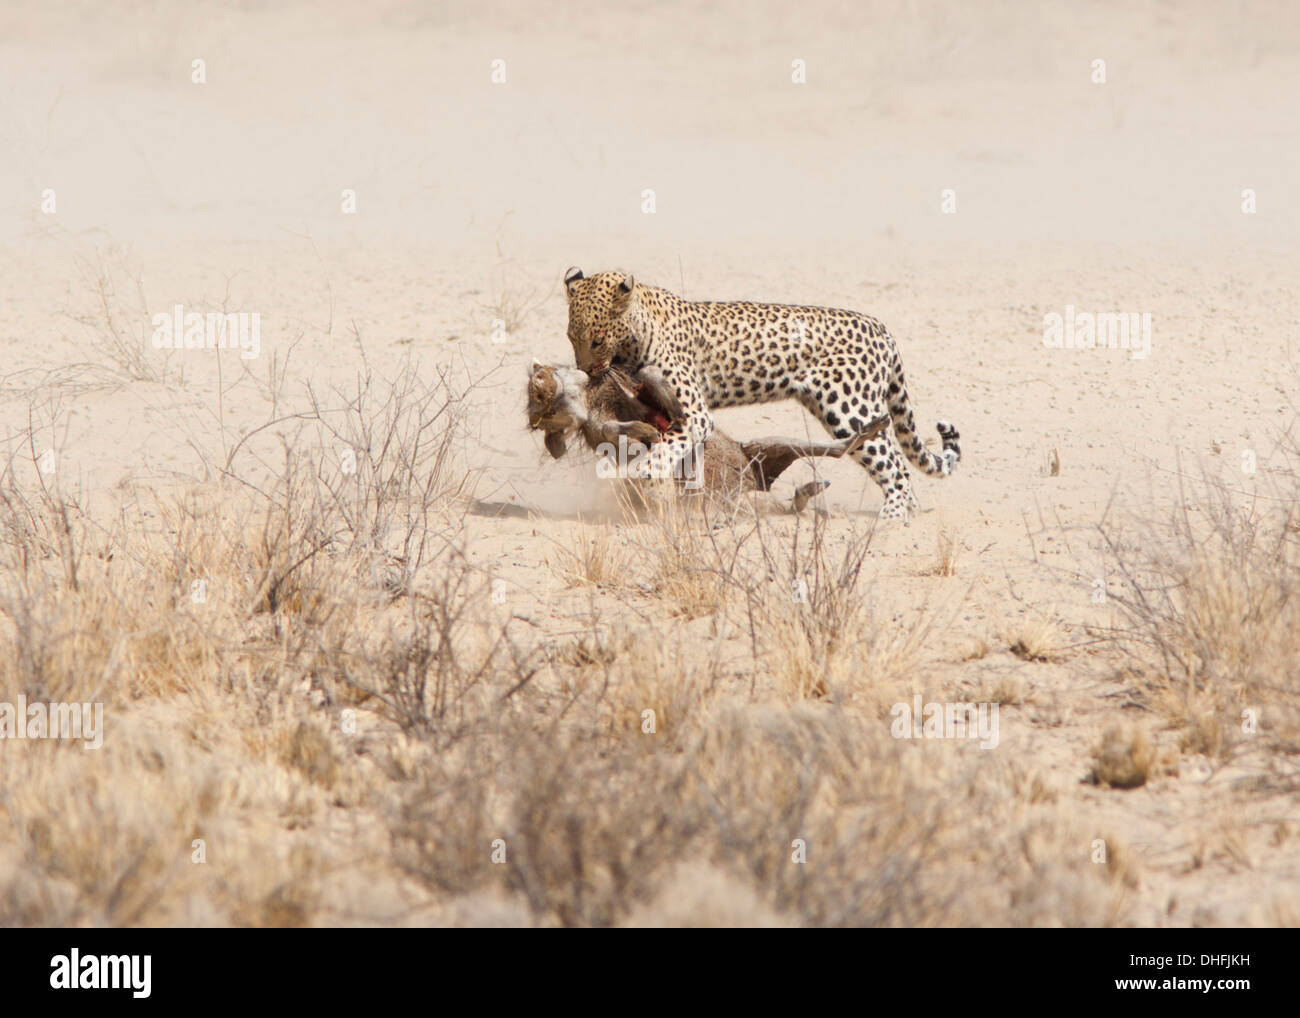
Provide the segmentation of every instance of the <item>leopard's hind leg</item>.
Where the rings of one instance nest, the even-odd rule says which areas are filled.
[[[854,455],[880,489],[884,497],[880,518],[907,521],[909,512],[920,508],[912,489],[911,478],[901,452],[886,432],[866,442]],[[884,400],[867,400],[831,384],[811,386],[801,401],[819,420],[830,434],[839,439],[846,439],[867,429],[888,411]]]

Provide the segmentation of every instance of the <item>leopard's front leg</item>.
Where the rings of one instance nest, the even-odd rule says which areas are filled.
[[[699,486],[699,450],[713,433],[715,425],[704,396],[704,389],[695,371],[676,365],[653,364],[662,374],[665,385],[671,389],[681,410],[682,420],[674,423],[665,434],[663,441],[651,449],[648,461],[648,474],[653,477],[683,477],[688,487]]]

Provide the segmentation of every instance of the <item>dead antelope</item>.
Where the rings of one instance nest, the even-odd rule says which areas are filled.
[[[570,438],[579,434],[591,450],[602,453],[602,446],[618,446],[621,438],[646,446],[661,441],[664,432],[683,415],[675,396],[657,369],[649,366],[634,376],[612,366],[595,381],[577,368],[547,365],[534,361],[528,372],[528,418],[531,429],[543,431],[546,448],[555,459],[564,456]],[[881,433],[890,419],[883,415],[870,422],[864,431],[845,440],[829,442],[802,441],[774,438],[739,443],[717,429],[698,452],[697,471],[704,491],[734,502],[746,495],[760,495],[755,507],[798,513],[830,483],[818,480],[799,487],[789,503],[776,502],[769,492],[774,481],[792,464],[801,458],[821,456],[836,458],[850,454]]]

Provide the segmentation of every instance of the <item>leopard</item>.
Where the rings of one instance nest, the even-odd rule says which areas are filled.
[[[568,306],[568,336],[578,368],[595,378],[612,366],[634,372],[651,365],[661,372],[684,412],[651,452],[660,459],[652,469],[663,470],[714,434],[713,409],[794,399],[813,414],[830,435],[841,441],[866,430],[868,423],[887,413],[891,426],[885,435],[864,445],[854,456],[884,494],[879,519],[909,521],[909,514],[920,509],[903,455],[927,476],[950,477],[961,458],[960,433],[947,420],[936,423],[942,449],[932,452],[918,434],[898,347],[882,321],[864,313],[836,308],[739,301],[690,300],[619,271],[601,271],[589,277],[575,266],[564,273],[563,284]]]
[[[543,432],[545,448],[555,460],[565,457],[570,436],[579,435],[594,453],[606,454],[622,442],[647,448],[660,441],[683,411],[661,372],[649,365],[633,376],[613,366],[594,381],[583,371],[562,365],[550,365],[534,360],[528,370],[528,427]],[[735,506],[743,501],[758,512],[799,514],[831,483],[823,478],[798,486],[789,502],[779,501],[771,492],[774,481],[793,464],[802,458],[821,457],[837,458],[854,453],[868,441],[877,438],[888,424],[887,416],[870,422],[864,431],[837,442],[802,441],[776,437],[738,442],[718,428],[698,450],[699,456],[694,465],[701,491],[723,506]]]

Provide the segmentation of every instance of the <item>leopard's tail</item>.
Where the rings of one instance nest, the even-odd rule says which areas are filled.
[[[895,357],[894,369],[888,391],[888,409],[892,419],[895,436],[904,453],[920,470],[929,475],[946,476],[953,471],[961,457],[958,431],[952,424],[939,420],[937,427],[942,443],[942,451],[937,454],[927,449],[917,431],[900,361]]]

